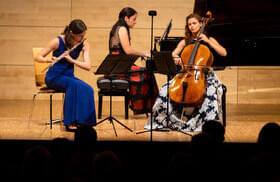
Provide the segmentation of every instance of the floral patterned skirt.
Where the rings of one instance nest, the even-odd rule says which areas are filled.
[[[221,100],[223,92],[222,84],[216,75],[213,71],[209,71],[207,75],[207,89],[206,96],[202,104],[199,108],[194,108],[184,107],[180,104],[174,102],[169,99],[168,104],[168,112],[169,117],[167,117],[167,104],[168,84],[163,85],[160,91],[156,101],[153,107],[153,112],[152,119],[153,121],[152,126],[150,122],[151,118],[150,116],[148,120],[144,127],[146,129],[151,129],[151,126],[154,129],[166,128],[183,131],[190,132],[196,131],[195,132],[201,131],[202,125],[206,122],[212,120],[216,120],[221,122],[220,118],[222,118]],[[171,84],[173,80],[170,80],[169,85]]]

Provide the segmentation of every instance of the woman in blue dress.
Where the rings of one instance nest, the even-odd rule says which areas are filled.
[[[182,105],[169,100],[167,101],[167,95],[169,94],[167,88],[168,87],[167,83],[162,87],[158,96],[156,102],[153,107],[152,127],[153,129],[164,128],[169,128],[182,131],[201,131],[202,125],[206,122],[211,120],[215,120],[220,121],[221,109],[221,97],[223,93],[222,84],[213,70],[210,69],[207,74],[206,77],[207,82],[206,95],[202,104],[200,107],[183,107]],[[205,32],[198,35],[200,29],[202,25],[202,20],[200,16],[196,14],[190,14],[186,19],[185,34],[185,38],[179,42],[176,48],[172,53],[175,64],[182,65],[182,61],[180,55],[184,48],[190,44],[198,37],[201,43],[205,45],[209,48],[211,52],[216,54],[220,56],[226,56],[227,52],[225,48],[219,44],[217,40],[212,37],[208,37]],[[146,129],[150,129],[151,125],[150,116],[149,119],[144,127]],[[174,79],[170,81],[169,86],[173,83]],[[167,109],[167,102],[168,104],[168,112]]]
[[[73,130],[78,126],[84,124],[92,125],[92,126],[96,125],[96,117],[94,97],[94,92],[93,88],[83,81],[78,79],[74,75],[74,65],[75,65],[85,70],[89,71],[91,67],[89,52],[89,46],[88,42],[84,40],[86,33],[87,27],[83,21],[78,19],[76,19],[71,21],[69,25],[65,27],[64,32],[60,35],[49,42],[45,48],[36,56],[36,61],[41,62],[54,63],[52,67],[50,67],[46,75],[45,80],[46,84],[49,88],[65,92],[64,111],[64,125],[66,126],[66,130]],[[76,60],[79,56],[81,52],[82,54],[83,62]],[[51,52],[53,52],[53,58],[45,58]],[[57,61],[57,58],[60,56],[64,57],[61,60]],[[78,46],[70,52],[69,50],[75,46]]]

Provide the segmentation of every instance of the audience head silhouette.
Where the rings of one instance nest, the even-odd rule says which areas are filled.
[[[89,149],[93,149],[97,141],[97,133],[95,129],[92,126],[88,125],[82,125],[75,131],[74,140],[76,144],[77,144],[79,148],[83,150],[83,149],[87,150]]]
[[[259,134],[257,143],[264,147],[268,149],[276,148],[277,146],[279,149],[280,139],[280,126],[278,124],[273,122],[268,122],[270,123],[265,124],[260,131]]]
[[[221,123],[215,120],[211,120],[206,122],[205,123],[202,127],[202,132],[207,134],[211,139],[213,139],[214,142],[220,143],[224,142],[225,129]]]
[[[112,179],[112,176],[116,181],[121,180],[122,175],[122,163],[118,156],[112,151],[104,151],[98,153],[93,160],[93,165],[94,173],[96,180],[103,180],[107,181]]]
[[[33,181],[47,181],[51,178],[50,174],[52,174],[51,169],[52,156],[48,149],[42,146],[32,146],[26,150],[24,154],[24,158],[22,168],[22,172],[23,180],[32,182]]]

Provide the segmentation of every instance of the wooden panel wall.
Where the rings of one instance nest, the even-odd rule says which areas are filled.
[[[89,73],[78,68],[75,69],[76,76],[90,84],[97,94],[96,78],[99,77],[93,74],[108,52],[108,38],[109,32],[113,24],[117,21],[118,13],[123,7],[130,6],[137,10],[138,14],[136,27],[131,30],[132,42],[132,46],[136,49],[145,51],[149,51],[150,47],[150,37],[151,17],[147,15],[149,10],[156,10],[158,15],[154,17],[154,36],[160,36],[171,18],[173,22],[170,36],[184,36],[185,17],[193,10],[194,0],[161,0],[157,1],[151,0],[136,0],[132,1],[126,0],[59,0],[29,0],[25,1],[19,0],[0,0],[0,51],[1,55],[0,66],[0,99],[31,99],[34,91],[36,91],[34,80],[34,73],[32,53],[32,47],[43,47],[53,38],[60,34],[64,28],[71,20],[76,18],[83,19],[88,27],[87,38],[90,44],[91,50],[92,69]],[[280,73],[280,67],[274,67],[264,68],[262,67],[233,67],[216,73],[220,79],[228,88],[227,97],[227,103],[271,103],[278,104],[280,100],[280,82],[278,78]],[[165,76],[156,74],[159,88],[166,80]],[[137,64],[142,65],[146,65],[138,59]],[[45,96],[40,99],[46,99]]]

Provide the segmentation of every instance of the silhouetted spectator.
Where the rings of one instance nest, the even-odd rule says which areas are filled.
[[[243,167],[245,172],[243,175],[245,176],[244,181],[248,181],[261,182],[263,181],[270,182],[280,181],[280,177],[277,165],[278,166],[280,162],[279,152],[280,136],[280,126],[276,123],[266,123],[262,128],[259,133],[258,139],[257,142],[259,148],[258,149],[255,154],[254,154],[248,158],[248,160]]]
[[[205,123],[202,127],[202,132],[204,133],[208,133],[206,134],[217,143],[223,143],[225,138],[224,136],[225,134],[225,129],[221,123],[217,121],[213,120],[209,121],[205,122]]]
[[[188,175],[187,180],[188,181],[194,180],[196,179],[195,175],[194,175],[196,167],[195,169],[194,165],[195,165],[192,157],[190,153],[184,152],[175,152],[171,157],[168,166],[168,171],[166,171],[166,173],[165,177],[168,177],[168,180],[173,181],[183,180],[186,179],[185,173],[192,174],[192,175]],[[194,176],[192,176],[193,174]]]
[[[73,153],[70,146],[70,142],[68,139],[64,138],[56,138],[51,141],[50,151],[52,154],[54,161],[54,177],[55,175],[54,180],[58,182],[61,182],[66,179],[68,170],[69,164],[70,159]]]
[[[97,140],[97,133],[95,129],[90,125],[82,125],[75,131],[74,140],[75,143],[79,149],[80,150],[87,150],[85,151],[93,150],[96,144]]]
[[[192,172],[192,179],[196,181],[222,181],[224,180],[221,174],[226,172],[227,165],[224,154],[223,149],[223,142],[221,135],[215,132],[215,129],[209,126],[205,130],[200,133],[193,136],[191,140],[191,150],[193,162],[192,167],[193,167]],[[211,123],[215,126],[217,123]]]
[[[93,161],[93,166],[94,176],[95,181],[105,181],[113,179],[116,181],[127,180],[125,177],[121,160],[119,158],[114,152],[110,151],[105,151],[97,153]]]
[[[22,176],[23,181],[34,182],[38,182],[39,181],[43,182],[48,181],[52,181],[52,158],[51,154],[48,150],[48,149],[42,146],[33,146],[26,150],[24,154],[24,157],[22,169]]]
[[[269,150],[279,150],[280,140],[280,127],[277,123],[273,123],[272,122],[265,124],[260,131],[259,134],[257,143],[264,149]]]
[[[75,131],[74,140],[77,150],[74,154],[71,159],[69,171],[69,180],[74,181],[79,181],[88,182],[93,180],[93,172],[92,161],[96,153],[97,134],[95,129],[91,126],[89,125],[82,125]]]

